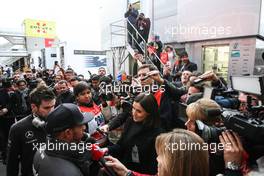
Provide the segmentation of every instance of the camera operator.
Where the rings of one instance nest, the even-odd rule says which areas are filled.
[[[22,79],[19,79],[16,83],[16,85],[18,89],[14,91],[15,92],[11,95],[12,109],[13,112],[17,121],[21,120],[22,119],[28,115],[30,114],[30,110],[29,97],[30,90],[28,89],[26,80]]]
[[[75,102],[75,98],[72,92],[71,92],[69,87],[68,86],[67,81],[63,80],[62,80],[57,83],[57,87],[56,92],[58,96],[57,95],[56,102],[55,107],[56,107],[61,104],[64,103],[73,103]]]
[[[203,138],[204,141],[209,144],[217,144],[219,143],[219,136],[224,134],[221,132],[226,128],[218,128],[215,126],[222,123],[219,117],[219,115],[214,114],[210,114],[209,110],[220,110],[221,108],[216,102],[210,99],[207,99],[203,98],[201,99],[188,105],[186,111],[186,112],[188,119],[185,125],[189,131],[193,131],[194,132]],[[224,160],[226,161],[227,160],[220,155],[219,156],[219,151],[215,152],[210,152],[210,175],[215,175],[222,172],[224,169]],[[235,169],[239,170],[239,167]]]
[[[48,115],[47,120],[46,130],[49,135],[48,139],[44,148],[37,151],[34,157],[34,175],[39,176],[78,176],[92,176],[97,175],[97,167],[93,165],[92,161],[92,157],[90,151],[86,148],[87,146],[81,141],[85,130],[85,125],[90,120],[84,117],[77,105],[65,103],[67,104],[62,104],[55,109]],[[52,148],[49,148],[50,145],[57,146]],[[63,146],[63,148],[57,147],[59,146]]]
[[[214,125],[215,123],[220,122],[220,118],[211,116],[209,117],[206,111],[212,109],[216,110],[220,110],[221,108],[216,102],[210,99],[202,98],[195,102],[188,105],[186,110],[187,118],[188,118],[186,123],[185,124],[188,130],[192,131],[200,135],[205,141],[206,142],[216,142],[218,141],[218,137],[220,133],[222,130],[214,130],[208,127]],[[203,126],[201,122],[205,123],[204,124]],[[205,126],[208,125],[210,125],[209,126]]]
[[[51,90],[46,87],[40,87],[33,90],[30,94],[30,101],[32,113],[23,119],[13,125],[10,130],[8,144],[7,167],[7,176],[18,176],[21,172],[21,175],[26,176],[33,176],[32,167],[33,158],[35,151],[33,150],[34,144],[44,142],[46,138],[46,134],[43,128],[45,123],[45,119],[50,111],[54,108],[55,102],[55,95]],[[21,170],[19,173],[19,164],[21,166]]]

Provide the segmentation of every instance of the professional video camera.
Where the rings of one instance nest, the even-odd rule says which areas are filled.
[[[237,132],[246,139],[256,144],[264,144],[263,137],[264,139],[264,106],[260,105],[261,106],[252,106],[252,101],[250,96],[248,96],[247,101],[247,112],[242,112],[234,110],[223,110],[222,116],[224,123],[226,127],[233,130]],[[260,76],[242,76],[235,76],[231,77],[232,88],[237,91],[257,96],[262,103],[264,99],[263,93],[264,89],[264,75]]]
[[[263,102],[264,80],[264,76],[255,76],[251,77],[247,76],[232,76],[231,81],[232,91],[226,91],[213,88],[205,87],[203,97],[208,98],[215,99],[217,103],[223,107],[223,110],[217,109],[207,109],[206,111],[207,117],[221,117],[224,124],[224,128],[220,128],[208,126],[207,131],[202,124],[201,128],[204,134],[211,134],[207,137],[214,140],[218,140],[218,134],[225,129],[230,129],[237,132],[241,136],[249,143],[253,145],[260,145],[264,144],[263,137],[264,139],[264,106],[252,106],[252,97],[247,95],[247,107],[245,112],[243,112],[238,110],[239,102],[237,97],[238,91],[251,95],[255,95],[259,100]],[[220,95],[222,98],[218,99]]]

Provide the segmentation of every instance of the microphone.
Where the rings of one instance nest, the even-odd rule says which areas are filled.
[[[96,132],[97,131],[104,136],[107,137],[107,134],[99,128],[96,128]]]
[[[94,161],[98,161],[100,165],[106,169],[106,173],[110,176],[117,176],[113,170],[113,169],[107,166],[106,164],[106,160],[104,159],[104,155],[107,154],[103,151],[102,150],[97,144],[92,144],[91,150],[92,158]]]

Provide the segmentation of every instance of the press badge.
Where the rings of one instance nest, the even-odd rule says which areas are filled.
[[[132,148],[132,161],[136,163],[140,163],[139,158],[138,149],[136,145]]]

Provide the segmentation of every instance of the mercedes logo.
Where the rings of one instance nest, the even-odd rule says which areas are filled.
[[[29,139],[32,138],[33,138],[34,134],[33,131],[28,131],[25,133],[25,137]]]

